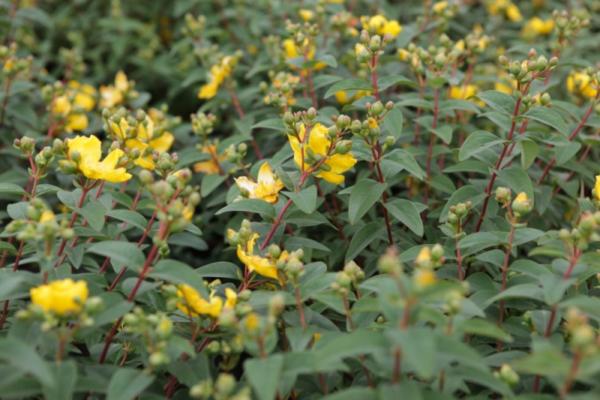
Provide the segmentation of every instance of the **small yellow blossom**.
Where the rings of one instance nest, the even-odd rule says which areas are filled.
[[[96,89],[92,86],[88,84],[83,84],[77,81],[72,80],[68,84],[69,89],[74,93],[73,100],[73,104],[77,107],[84,111],[89,111],[93,110],[96,104]]]
[[[63,116],[67,116],[70,112],[72,107],[70,101],[66,95],[62,95],[57,97],[52,101],[50,109],[53,114]]]
[[[490,14],[495,15],[501,15],[505,17],[509,20],[513,22],[518,22],[522,20],[522,16],[520,11],[518,7],[510,0],[487,0],[487,9]]]
[[[522,35],[527,38],[534,38],[538,36],[546,36],[550,34],[554,28],[554,20],[552,19],[543,20],[538,17],[533,17],[524,25],[522,31]]]
[[[432,285],[438,280],[435,273],[432,269],[428,268],[420,268],[415,271],[413,278],[415,284],[417,288],[422,289]]]
[[[71,314],[75,314],[81,311],[83,305],[88,297],[88,289],[86,281],[74,281],[71,279],[64,279],[55,281],[30,289],[30,294],[32,303],[42,308],[45,312],[49,312],[61,316]]]
[[[600,202],[600,175],[597,175],[595,178],[595,184],[593,192],[594,192],[594,199]]]
[[[208,82],[200,88],[198,95],[199,99],[210,99],[214,97],[222,84],[232,73],[233,66],[235,62],[235,58],[230,56],[225,56],[219,63],[212,66],[209,75]]]
[[[300,9],[298,13],[299,13],[299,15],[303,20],[307,22],[313,19],[314,17],[314,13],[312,10],[304,9]]]
[[[221,173],[220,163],[226,160],[227,156],[224,154],[218,155],[216,146],[213,144],[202,146],[202,152],[210,155],[210,159],[206,161],[199,162],[194,164],[194,171],[196,172],[203,173],[209,175],[215,175]]]
[[[566,83],[568,91],[574,94],[589,98],[594,98],[597,96],[599,83],[595,80],[593,76],[584,71],[574,71],[569,74]]]
[[[401,33],[402,29],[401,25],[395,20],[389,20],[381,15],[377,15],[369,17],[365,16],[361,17],[361,23],[364,29],[368,30],[370,33],[385,36],[383,35],[388,35],[394,38],[398,36]]]
[[[448,2],[446,1],[442,1],[435,3],[432,8],[433,12],[437,14],[438,14],[444,11],[448,6]]]
[[[219,316],[223,308],[223,300],[212,292],[208,300],[204,299],[194,288],[186,284],[179,284],[177,292],[177,296],[179,300],[177,306],[181,311],[187,315],[194,317],[205,315],[215,318]]]
[[[55,221],[55,214],[50,210],[46,210],[44,211],[43,211],[38,222],[43,223]]]
[[[276,203],[278,199],[278,193],[284,186],[280,179],[274,174],[268,162],[264,162],[261,166],[258,173],[258,177],[256,183],[253,179],[244,176],[236,178],[235,181],[240,190],[251,199],[260,199],[270,203]]]
[[[423,264],[431,262],[431,251],[429,247],[427,246],[423,246],[419,252],[415,261],[418,264]]]
[[[104,86],[100,86],[100,107],[105,108],[112,108],[124,103],[127,92],[131,90],[132,85],[123,71],[119,71],[115,76],[114,85]]]
[[[129,180],[131,176],[124,167],[117,167],[119,160],[124,154],[122,150],[118,149],[113,150],[106,156],[104,160],[100,161],[102,155],[101,142],[96,136],[78,136],[67,141],[68,153],[69,158],[73,159],[76,152],[78,157],[77,164],[78,168],[84,176],[90,179],[97,179],[115,183],[119,183]]]
[[[230,288],[226,288],[225,291],[226,300],[224,305],[224,309],[232,309],[236,306],[237,302],[237,292],[234,290]]]
[[[238,244],[237,249],[237,255],[240,260],[251,272],[255,272],[260,275],[269,278],[280,280],[277,267],[276,262],[268,258],[254,254],[254,249],[255,243],[259,236],[257,233],[254,233],[246,243],[245,246]],[[287,253],[283,251],[279,259],[283,259],[287,257]]]
[[[66,132],[70,133],[78,131],[84,131],[88,126],[88,119],[86,115],[81,113],[76,113],[68,116],[66,120],[64,128]]]
[[[244,321],[244,326],[247,331],[251,333],[255,332],[259,327],[260,323],[260,319],[256,313],[252,312],[246,316],[246,317]]]
[[[328,128],[318,122],[311,128],[308,139],[309,140],[305,140],[306,128],[302,126],[300,132],[299,137],[288,135],[289,142],[294,155],[294,160],[297,166],[306,170],[310,165],[307,157],[309,150],[313,155],[327,158],[323,163],[325,169],[317,171],[316,176],[336,185],[343,184],[345,179],[343,174],[354,166],[357,161],[351,153],[329,155],[332,143],[328,135]],[[306,142],[304,146],[301,145],[301,141]]]
[[[303,53],[304,49],[297,46],[293,39],[287,39],[282,42],[285,57],[288,62],[293,59],[305,56]],[[313,61],[315,57],[316,49],[314,45],[310,44],[308,39],[305,39],[303,48],[308,48],[306,51],[306,59],[309,61]],[[323,69],[328,65],[320,61],[315,63],[312,69],[316,71]],[[302,76],[306,75],[306,71],[304,70],[300,72]],[[294,65],[290,64],[290,68],[294,69],[298,68]]]
[[[370,95],[370,91],[361,90],[357,91],[352,95],[351,95],[346,91],[342,90],[335,93],[335,97],[337,101],[340,105],[344,105],[357,100],[365,96],[366,96]]]

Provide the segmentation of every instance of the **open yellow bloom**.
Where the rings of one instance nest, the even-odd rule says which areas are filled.
[[[471,98],[476,95],[478,90],[477,86],[470,84],[466,85],[458,86],[451,86],[449,92],[449,98],[454,99],[467,100]]]
[[[124,154],[122,150],[118,149],[112,150],[101,162],[100,160],[102,155],[101,144],[100,140],[95,136],[78,136],[67,141],[68,155],[70,159],[74,159],[75,152],[78,156],[77,163],[78,168],[84,176],[90,179],[97,179],[115,183],[119,183],[129,180],[131,176],[124,167],[117,167],[119,160]]]
[[[599,201],[600,203],[600,175],[597,175],[595,178],[595,185],[593,191],[595,200]]]
[[[487,9],[490,14],[495,15],[503,15],[509,20],[513,22],[518,22],[522,20],[522,16],[518,7],[510,0],[487,0]]]
[[[285,56],[288,61],[292,59],[298,58],[304,56],[303,49],[297,46],[293,39],[285,39],[282,43]],[[315,56],[316,50],[314,45],[310,45],[307,52],[306,57],[308,61],[314,60]],[[322,62],[316,62],[312,69],[316,71],[323,69],[328,65]],[[290,65],[292,69],[296,69],[296,65]],[[305,40],[305,46],[308,46],[308,39]],[[301,71],[301,75],[305,75],[306,71]]]
[[[268,162],[264,162],[261,166],[258,173],[257,181],[245,176],[236,178],[235,181],[240,190],[251,199],[260,199],[270,203],[276,203],[278,199],[278,193],[284,186],[280,179],[274,174]]]
[[[89,111],[93,110],[96,104],[96,89],[92,86],[88,84],[83,84],[77,81],[72,80],[68,84],[69,89],[74,93],[73,98],[73,104],[80,109],[85,111]]]
[[[131,84],[123,71],[119,71],[115,76],[114,85],[100,87],[100,107],[105,108],[112,108],[121,104],[124,102],[126,94],[131,88]]]
[[[76,113],[68,116],[66,120],[64,128],[66,132],[70,133],[78,131],[84,131],[88,126],[88,119],[86,115],[81,113]]]
[[[130,127],[126,118],[122,118],[117,125],[114,121],[110,121],[111,130],[126,147],[131,150],[139,150],[141,155],[134,162],[136,165],[152,171],[155,167],[152,155],[144,155],[147,148],[160,152],[165,152],[169,150],[174,140],[174,136],[169,132],[165,131],[159,134],[156,131],[153,119],[148,116],[144,122],[137,125],[132,136]]]
[[[343,174],[354,166],[357,161],[351,153],[329,155],[331,149],[332,143],[328,135],[328,128],[318,122],[311,129],[309,135],[308,140],[303,139],[306,133],[306,128],[302,126],[299,137],[288,135],[289,142],[293,152],[296,165],[300,168],[308,169],[310,165],[307,155],[309,151],[314,155],[320,157],[327,157],[323,163],[324,168],[317,171],[316,176],[323,179],[328,182],[338,185],[344,183],[345,179]],[[300,141],[308,142],[304,144],[304,151]]]
[[[335,93],[335,97],[337,101],[340,105],[344,105],[357,100],[365,96],[370,95],[370,91],[368,91],[360,90],[355,92],[353,96],[349,95],[347,91],[342,90]]]
[[[584,71],[574,71],[569,74],[566,83],[568,91],[574,94],[589,98],[593,98],[597,96],[598,90],[598,86],[599,84],[591,75]]]
[[[522,35],[527,38],[534,38],[538,36],[545,36],[550,34],[554,28],[554,19],[543,20],[538,17],[533,17],[527,21],[522,30]]]
[[[368,30],[371,34],[385,35],[387,34],[393,38],[397,37],[401,32],[402,28],[398,21],[394,20],[389,20],[381,15],[376,15],[371,17],[365,16],[361,17],[361,23],[364,29]]]
[[[50,210],[46,210],[44,211],[43,211],[38,222],[43,223],[55,221],[55,214]]]
[[[199,99],[211,99],[217,94],[218,90],[226,78],[227,78],[231,75],[234,62],[234,58],[230,56],[226,56],[221,60],[219,64],[216,64],[211,67],[207,83],[200,88],[198,95]]]
[[[227,156],[223,154],[218,155],[216,145],[210,144],[202,147],[202,152],[210,155],[211,156],[209,160],[200,162],[194,164],[194,171],[202,173],[209,175],[215,175],[221,173],[220,163],[226,160]]]
[[[434,13],[438,14],[444,11],[448,6],[448,2],[446,1],[441,1],[436,3],[435,3],[432,8],[432,9],[434,12]]]
[[[239,245],[237,247],[237,255],[240,260],[251,272],[255,272],[260,275],[269,278],[275,279],[280,281],[276,264],[274,260],[254,254],[254,249],[255,243],[259,236],[257,233],[254,233],[246,243],[245,246]],[[283,251],[279,259],[285,259],[287,256],[287,252]]]
[[[77,313],[81,311],[83,305],[88,297],[88,289],[86,281],[78,281],[76,282],[71,279],[64,279],[55,281],[30,289],[30,294],[32,303],[42,308],[45,312],[49,312],[61,316]]]
[[[182,284],[178,286],[177,294],[178,300],[177,307],[185,314],[193,317],[197,317],[201,315],[206,315],[216,319],[219,316],[223,308],[223,300],[212,292],[208,300],[204,299],[194,288],[186,284]]]
[[[298,12],[299,16],[305,21],[309,21],[313,19],[314,17],[314,13],[312,10],[306,9],[300,9]]]

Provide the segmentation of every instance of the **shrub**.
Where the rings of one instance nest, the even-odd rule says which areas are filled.
[[[599,82],[597,1],[582,1],[563,10],[560,1],[405,1],[309,0],[302,2],[265,1],[41,2],[14,0],[3,5],[0,109],[2,233],[0,244],[0,392],[3,398],[213,398],[217,399],[534,398],[593,398],[599,392],[598,279],[600,268]]]

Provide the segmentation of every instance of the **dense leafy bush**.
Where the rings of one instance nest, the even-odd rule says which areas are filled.
[[[349,0],[64,1],[6,0],[0,2],[3,45],[0,49],[0,192],[2,228],[0,246],[0,398],[144,398],[285,399],[596,398],[600,395],[599,280],[600,266],[600,184],[598,35],[600,4],[594,0],[565,3],[558,0],[367,1]]]

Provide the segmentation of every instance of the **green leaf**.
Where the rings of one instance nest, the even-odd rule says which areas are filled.
[[[432,132],[442,140],[445,144],[449,144],[452,141],[453,129],[450,125],[444,125],[435,129],[431,128],[430,127],[431,132]]]
[[[402,111],[400,107],[395,107],[388,111],[384,118],[383,123],[383,127],[386,132],[396,138],[400,137],[402,132],[404,119]]]
[[[478,130],[468,135],[466,139],[460,149],[459,154],[459,161],[462,161],[472,157],[477,154],[489,148],[502,143],[502,140],[495,135],[486,131]]]
[[[227,175],[212,174],[210,175],[206,175],[202,178],[201,187],[201,195],[204,197],[208,196],[211,193],[223,183],[227,179]]]
[[[132,400],[142,393],[154,380],[153,376],[142,370],[127,368],[118,368],[111,378],[107,388],[107,400]]]
[[[539,145],[535,142],[531,140],[524,140],[520,142],[521,152],[521,164],[524,170],[528,169],[532,165],[539,153]]]
[[[32,375],[43,385],[49,388],[55,387],[56,383],[54,379],[54,375],[48,363],[41,358],[30,344],[23,341],[15,337],[6,337],[0,339],[0,360],[3,360],[16,369]]]
[[[78,211],[85,219],[88,223],[91,228],[99,232],[103,228],[107,211],[107,210],[101,202],[97,200],[92,199],[85,204],[82,208],[78,209]]]
[[[495,302],[499,300],[515,298],[524,298],[528,299],[541,300],[542,296],[541,289],[535,284],[526,283],[513,286],[487,300],[485,304],[486,307]]]
[[[383,172],[388,177],[395,176],[398,172],[405,170],[418,179],[422,181],[425,177],[425,172],[417,162],[412,154],[404,150],[398,149],[394,149],[394,150],[385,155],[382,161],[382,166],[386,169],[392,170],[389,172]]]
[[[257,199],[241,199],[243,200],[236,201],[226,206],[219,210],[214,214],[219,215],[229,212],[243,212],[256,213],[261,215],[264,217],[275,218],[275,210],[273,206],[267,202]]]
[[[57,400],[72,399],[74,393],[78,375],[77,370],[77,364],[71,360],[67,360],[55,365],[52,370],[54,374],[54,378],[56,381],[56,385],[43,387],[44,398],[48,400]]]
[[[201,293],[205,295],[207,294],[204,282],[202,278],[195,269],[192,268],[188,265],[179,261],[169,259],[165,259],[158,262],[151,271],[149,275],[156,279],[161,279],[174,284],[188,284]]]
[[[273,118],[269,119],[266,119],[252,126],[252,130],[261,128],[264,129],[268,129],[278,131],[284,131],[285,127],[285,126],[281,118]]]
[[[351,240],[350,244],[346,253],[345,260],[349,261],[353,259],[360,254],[361,251],[363,250],[376,239],[378,239],[383,231],[384,227],[379,221],[375,221],[365,225],[356,232],[353,236]]]
[[[561,133],[567,134],[568,128],[560,113],[556,112],[556,111],[544,106],[540,106],[532,108],[527,112],[523,116],[549,126]]]
[[[400,85],[412,87],[416,87],[418,85],[414,81],[402,75],[389,75],[378,78],[378,87],[379,91],[383,91],[391,87],[396,85]]]
[[[460,326],[465,333],[488,337],[499,340],[509,343],[513,341],[512,337],[507,333],[497,326],[496,324],[486,320],[477,318],[474,318],[463,321]]]
[[[349,206],[348,210],[349,220],[351,224],[354,224],[361,219],[364,214],[371,209],[374,204],[380,199],[386,188],[386,185],[370,179],[365,179],[360,181],[352,187],[352,189],[349,200]]]
[[[249,382],[257,396],[261,400],[273,400],[276,394],[282,372],[284,359],[281,354],[277,354],[261,359],[249,359],[244,364],[244,370]]]
[[[502,113],[512,115],[515,105],[515,99],[511,96],[507,94],[493,90],[480,92],[477,96],[489,106],[493,109]]]
[[[22,196],[25,194],[25,190],[20,186],[16,184],[12,183],[4,182],[0,182],[0,195],[9,194],[7,195],[18,196]]]
[[[555,148],[556,165],[563,165],[574,157],[581,148],[581,143],[575,142],[571,142],[564,145],[557,145]]]
[[[419,211],[413,202],[403,199],[397,199],[387,203],[386,208],[395,218],[406,226],[414,233],[418,236],[422,236],[424,232],[423,223]]]
[[[346,389],[340,390],[335,393],[330,394],[321,398],[321,400],[375,400],[379,399],[375,390],[371,388],[365,387],[352,387]]]
[[[326,99],[332,96],[339,91],[356,91],[363,90],[367,91],[372,89],[371,83],[365,80],[361,79],[350,78],[339,81],[335,83],[328,89],[324,95],[325,100]]]
[[[418,375],[424,379],[428,379],[433,376],[436,368],[436,343],[435,338],[431,330],[427,328],[417,327],[412,327],[406,330],[391,330],[387,331],[388,337],[394,344],[402,349],[402,357],[414,368]]]
[[[511,363],[513,368],[518,372],[533,374],[544,376],[565,376],[569,370],[570,363],[566,356],[560,351],[549,343],[534,343],[534,351],[525,357],[517,360]]]
[[[283,193],[290,198],[297,207],[303,212],[307,214],[312,214],[316,210],[317,204],[317,190],[315,185],[312,185],[298,192],[294,192],[284,191]]]
[[[529,176],[521,167],[517,166],[512,166],[514,167],[506,168],[498,172],[498,180],[500,184],[505,185],[512,189],[515,195],[521,192],[525,192],[532,202],[534,198],[534,194],[533,185]]]
[[[237,280],[240,280],[240,271],[239,267],[235,264],[230,262],[223,261],[219,261],[205,265],[195,270],[198,275],[204,278],[225,278]]]
[[[118,220],[124,222],[129,225],[136,227],[143,231],[146,228],[147,222],[143,215],[135,211],[122,209],[114,209],[116,210],[111,210],[106,214],[107,216]]]
[[[142,267],[145,261],[145,257],[143,252],[136,244],[123,241],[104,241],[93,244],[88,250],[88,252],[111,258],[112,265],[126,266],[133,270],[137,270]]]

